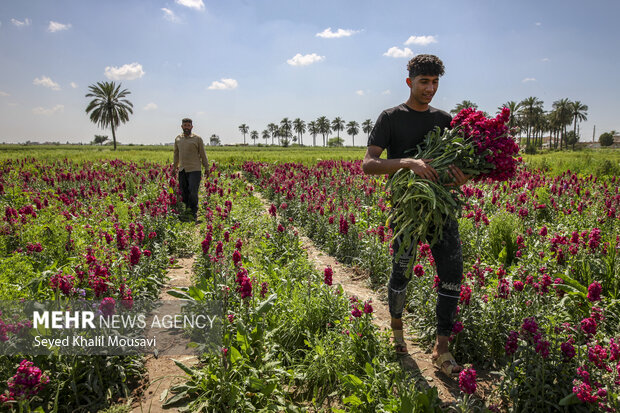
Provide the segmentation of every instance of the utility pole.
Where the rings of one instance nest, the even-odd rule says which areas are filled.
[[[593,133],[592,141],[594,144],[595,140],[595,133],[596,127],[594,124]]]

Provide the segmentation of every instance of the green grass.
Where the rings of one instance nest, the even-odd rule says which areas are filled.
[[[129,161],[147,161],[170,164],[173,156],[173,147],[160,145],[142,146],[121,146],[115,151],[109,146],[79,145],[26,145],[2,144],[0,148],[0,161],[7,159],[22,159],[30,157],[48,160],[60,160],[68,158],[75,162],[92,161],[103,159],[119,159]],[[364,159],[365,147],[348,147],[334,148],[293,146],[289,148],[257,146],[235,146],[213,147],[208,146],[206,149],[209,160],[221,164],[240,164],[248,160],[270,162],[301,162],[307,164],[313,164],[320,160],[334,159],[351,161]],[[557,175],[569,169],[575,173],[586,175],[591,174],[599,176],[620,176],[620,149],[587,149],[576,151],[545,152],[534,155],[523,155],[525,162],[532,168],[545,170],[552,175]]]
[[[68,158],[75,162],[90,161],[101,159],[119,159],[129,161],[148,161],[160,163],[172,163],[173,155],[173,147],[160,145],[146,146],[119,146],[115,152],[110,146],[78,145],[0,145],[0,160],[9,159],[21,159],[30,157],[49,160],[60,160]],[[362,159],[365,153],[365,147],[344,147],[340,148],[306,147],[293,146],[288,148],[251,146],[211,147],[207,145],[206,150],[209,161],[227,164],[233,163],[240,164],[246,161],[285,162],[300,162],[313,164],[320,160],[333,159],[353,160]]]
[[[550,151],[541,153],[534,155],[523,155],[524,160],[531,168],[546,170],[548,174],[554,175],[558,175],[569,169],[574,173],[585,175],[592,174],[596,176],[620,176],[620,149],[606,149],[587,149],[575,151]]]

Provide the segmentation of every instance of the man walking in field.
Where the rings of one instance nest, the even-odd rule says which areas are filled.
[[[209,165],[202,138],[192,133],[193,124],[191,118],[183,118],[181,126],[184,133],[175,137],[173,168],[173,174],[177,172],[183,200],[187,208],[191,211],[194,221],[197,221],[198,203],[198,194],[202,173],[202,167],[205,167],[205,176],[208,177],[209,173]]]
[[[409,76],[406,80],[410,93],[408,100],[400,105],[386,110],[381,113],[369,137],[367,151],[362,165],[365,174],[393,174],[402,168],[407,168],[423,178],[434,181],[438,179],[437,171],[428,164],[431,160],[411,158],[405,153],[423,142],[424,136],[436,126],[442,128],[449,128],[452,116],[429,105],[438,87],[439,79],[444,73],[444,64],[437,56],[424,54],[416,56],[410,60],[407,67]],[[463,270],[462,253],[458,225],[455,220],[448,220],[443,230],[443,239],[431,248],[440,281],[439,285],[436,309],[437,321],[437,335],[432,354],[433,363],[447,375],[457,374],[462,368],[455,361],[448,348],[448,344],[460,295],[460,286]],[[418,245],[413,245],[397,259],[393,258],[391,275],[388,285],[388,299],[396,354],[408,354],[403,332],[402,313],[404,308],[408,283],[411,275],[406,273],[410,260],[414,260]],[[456,185],[463,185],[469,179],[457,168],[452,166],[450,171]],[[397,238],[393,244],[393,250],[398,252],[401,240]],[[387,159],[379,158],[387,148]]]

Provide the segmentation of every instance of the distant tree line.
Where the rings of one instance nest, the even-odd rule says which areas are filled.
[[[321,135],[322,141],[321,146],[342,146],[345,140],[339,136],[341,132],[346,132],[352,139],[352,145],[355,146],[355,138],[360,132],[360,124],[354,120],[347,122],[338,116],[330,121],[326,116],[322,116],[314,120],[306,122],[298,117],[291,121],[287,116],[277,123],[269,123],[264,130],[260,133],[256,130],[250,130],[250,128],[246,123],[239,125],[238,130],[243,134],[243,143],[246,144],[246,135],[249,135],[255,146],[257,140],[262,138],[266,145],[277,145],[286,147],[293,143],[304,145],[304,134],[308,133],[312,138],[312,146],[317,146],[317,136]],[[374,125],[370,118],[361,123],[361,131],[369,135]],[[336,133],[336,137],[329,138],[330,133]]]

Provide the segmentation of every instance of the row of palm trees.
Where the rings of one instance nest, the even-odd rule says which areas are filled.
[[[316,136],[322,135],[322,146],[326,146],[329,144],[342,145],[344,141],[340,136],[340,132],[344,131],[352,137],[352,145],[355,146],[355,137],[360,133],[360,124],[356,121],[345,122],[342,118],[337,117],[330,121],[326,116],[321,116],[315,120],[307,122],[299,118],[297,118],[291,121],[288,117],[283,118],[279,123],[269,123],[264,130],[260,133],[256,130],[250,131],[250,127],[246,124],[239,125],[238,129],[243,134],[244,144],[246,144],[246,135],[249,135],[256,146],[256,141],[260,138],[264,139],[267,146],[270,139],[272,145],[276,145],[288,146],[292,141],[304,146],[304,134],[309,133],[312,137],[312,146],[317,146]],[[361,130],[369,136],[374,124],[369,118],[361,123]],[[336,138],[328,139],[329,133],[336,132]]]
[[[571,101],[566,98],[554,101],[550,111],[545,111],[543,107],[543,101],[533,96],[524,99],[520,102],[510,101],[499,107],[498,111],[505,107],[510,108],[510,114],[509,126],[518,128],[521,137],[524,132],[526,148],[531,147],[543,148],[543,137],[546,133],[550,138],[549,146],[555,149],[568,148],[568,144],[574,146],[579,139],[578,128],[579,122],[587,120],[588,106],[579,101]],[[455,114],[464,108],[472,107],[477,109],[477,105],[469,100],[465,100],[455,106],[451,113]],[[572,132],[566,129],[572,125]]]
[[[519,102],[509,101],[497,109],[508,107],[511,111],[509,126],[518,128],[520,135],[525,133],[526,147],[543,147],[543,135],[549,132],[550,146],[556,149],[568,148],[568,144],[574,145],[579,139],[577,130],[579,122],[587,120],[588,106],[579,101],[571,101],[565,98],[553,102],[551,111],[544,111],[542,100],[532,96]],[[333,144],[342,145],[344,140],[340,138],[340,132],[344,131],[352,137],[352,143],[355,147],[355,137],[360,133],[360,124],[355,121],[346,122],[339,116],[330,121],[327,117],[322,116],[307,123],[299,118],[292,120],[285,118],[278,123],[271,123],[260,133],[256,130],[250,131],[249,125],[243,124],[238,127],[246,144],[246,137],[248,133],[255,143],[261,136],[268,145],[270,138],[272,146],[277,138],[277,145],[288,146],[291,141],[304,145],[303,138],[306,132],[313,136],[312,145],[316,146],[316,135],[322,135],[322,145]],[[90,120],[102,128],[111,128],[114,146],[116,150],[116,129],[120,124],[128,121],[129,115],[133,113],[133,104],[126,98],[131,92],[112,82],[100,82],[89,86],[89,93],[85,96],[92,99],[87,106],[86,111],[90,116]],[[465,100],[455,106],[451,113],[455,114],[464,108],[477,108],[475,102]],[[360,123],[363,133],[370,134],[374,123],[368,119]],[[216,134],[211,136],[210,142],[215,145],[220,141]],[[337,134],[337,138],[326,139],[332,131]],[[566,130],[572,123],[573,131]]]

